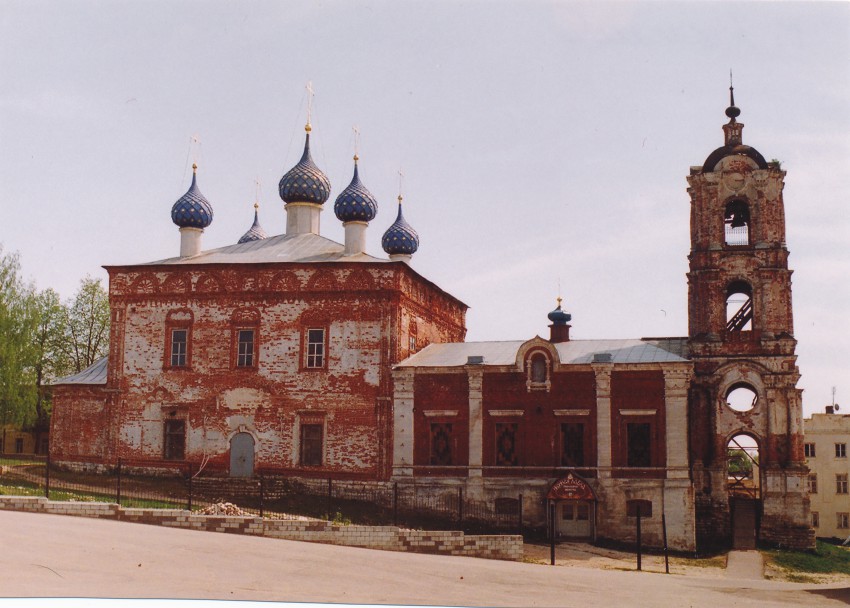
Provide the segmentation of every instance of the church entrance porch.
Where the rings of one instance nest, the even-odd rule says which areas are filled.
[[[582,539],[595,539],[595,526],[596,496],[592,489],[585,480],[570,472],[552,485],[547,495],[548,511],[553,514],[552,528],[555,536],[559,538]]]

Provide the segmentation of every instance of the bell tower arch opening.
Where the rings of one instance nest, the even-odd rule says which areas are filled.
[[[750,216],[749,207],[746,201],[736,197],[727,203],[724,214],[725,238],[725,244],[728,246],[746,246],[750,244]]]
[[[752,330],[753,312],[753,293],[751,285],[747,281],[737,280],[729,284],[726,291],[726,330],[732,332],[748,331]]]

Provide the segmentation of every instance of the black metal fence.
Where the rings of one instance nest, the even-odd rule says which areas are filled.
[[[269,518],[307,517],[331,520],[343,524],[388,525],[426,529],[463,530],[469,533],[522,533],[522,496],[498,499],[494,502],[472,500],[464,496],[463,488],[447,489],[386,482],[265,475],[243,478],[233,478],[198,470],[197,466],[185,465],[164,468],[162,461],[120,461],[111,468],[84,472],[56,466],[47,457],[0,455],[0,494],[45,496],[50,499],[116,503],[124,507],[178,509],[215,514],[248,514]]]

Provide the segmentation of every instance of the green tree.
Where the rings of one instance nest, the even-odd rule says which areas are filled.
[[[67,358],[70,373],[78,373],[108,354],[108,346],[110,319],[108,295],[100,280],[88,276],[80,282],[80,287],[72,300],[65,306],[64,323],[64,338],[62,344],[62,356]]]
[[[59,295],[51,288],[36,294],[35,299],[38,315],[38,324],[32,339],[32,345],[36,352],[36,361],[34,369],[37,394],[34,415],[34,426],[36,445],[40,445],[41,434],[49,429],[49,417],[51,410],[51,399],[50,382],[72,372],[71,362],[65,351],[64,344],[66,311],[60,300]]]
[[[24,427],[34,422],[38,393],[36,379],[37,352],[33,347],[33,339],[39,320],[38,310],[34,288],[23,281],[20,275],[20,265],[18,254],[5,254],[0,245],[0,420],[4,425],[9,423]]]

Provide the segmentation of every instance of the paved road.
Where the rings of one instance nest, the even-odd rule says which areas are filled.
[[[224,534],[190,531],[104,520],[1,511],[0,516],[0,596],[164,598],[193,598],[383,604],[433,604],[457,606],[629,606],[653,607],[722,606],[845,606],[850,600],[850,589],[754,580],[719,579],[506,562],[469,558],[397,553]]]

